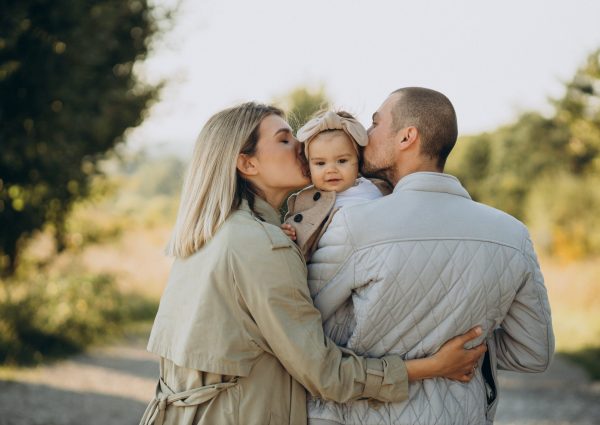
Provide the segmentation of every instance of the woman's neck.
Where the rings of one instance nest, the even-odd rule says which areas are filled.
[[[260,196],[272,207],[277,211],[281,206],[285,200],[288,194],[288,192],[269,193],[268,191],[263,191]]]
[[[248,188],[253,192],[255,196],[259,197],[268,203],[271,207],[277,211],[281,206],[293,189],[285,190],[287,189],[277,188],[265,187],[261,182],[249,179]]]

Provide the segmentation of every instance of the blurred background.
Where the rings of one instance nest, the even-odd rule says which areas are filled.
[[[507,374],[502,383],[498,423],[533,424],[600,423],[600,234],[600,3],[592,0],[479,2],[474,0],[407,2],[342,0],[293,2],[269,0],[244,1],[140,0],[9,0],[0,2],[0,364],[0,424],[136,423],[152,393],[157,371],[154,357],[144,354],[144,345],[172,261],[162,253],[175,218],[182,176],[201,127],[216,110],[251,99],[284,107],[294,128],[303,124],[313,111],[327,105],[352,111],[368,128],[371,115],[392,90],[405,86],[423,86],[442,91],[452,100],[458,112],[460,137],[446,171],[459,177],[474,198],[524,220],[532,233],[550,296],[559,357],[550,374],[523,380]]]

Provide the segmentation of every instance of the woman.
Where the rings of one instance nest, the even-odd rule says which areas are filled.
[[[156,396],[142,419],[142,424],[306,424],[305,389],[323,398],[344,402],[359,398],[371,398],[386,402],[404,400],[408,395],[408,380],[444,376],[468,381],[473,367],[485,348],[466,350],[462,347],[467,340],[476,336],[475,331],[450,341],[433,357],[404,362],[397,356],[387,356],[381,359],[366,359],[336,346],[323,336],[320,314],[313,305],[307,288],[305,263],[298,249],[281,230],[278,210],[288,193],[307,184],[308,180],[300,155],[300,148],[280,110],[270,106],[248,103],[221,111],[210,118],[200,134],[184,184],[179,212],[168,252],[176,257],[149,340],[148,350],[160,356],[160,377]]]

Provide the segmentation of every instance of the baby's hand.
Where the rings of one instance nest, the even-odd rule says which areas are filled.
[[[284,232],[291,240],[295,241],[296,239],[296,234],[295,229],[292,225],[284,223],[284,224],[281,225],[281,227]]]

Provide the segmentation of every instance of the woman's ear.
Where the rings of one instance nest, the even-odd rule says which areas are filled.
[[[240,153],[238,156],[236,166],[239,172],[244,176],[254,176],[258,174],[258,171],[253,157],[246,154]]]

